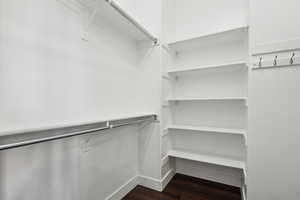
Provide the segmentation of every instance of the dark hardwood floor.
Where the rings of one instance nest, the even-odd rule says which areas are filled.
[[[138,186],[135,188],[122,199],[124,200],[241,200],[240,188],[234,187],[213,182],[183,175],[179,174],[176,174],[166,187],[163,192],[159,192],[140,186]]]

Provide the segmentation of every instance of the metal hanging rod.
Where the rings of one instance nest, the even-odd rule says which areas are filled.
[[[116,3],[112,0],[104,0],[113,8],[125,18],[139,30],[144,34],[152,41],[156,44],[158,43],[158,39],[154,36],[141,25],[134,19],[129,15]]]
[[[4,136],[0,136],[0,151],[15,148],[41,143],[62,139],[76,136],[89,134],[123,126],[132,125],[141,123],[146,122],[153,122],[157,120],[157,115],[144,115],[142,116],[134,117],[104,121],[89,124],[79,125],[67,127],[58,128],[43,130],[36,130],[32,131],[13,134]]]

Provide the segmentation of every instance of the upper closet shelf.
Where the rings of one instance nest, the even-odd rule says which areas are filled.
[[[247,38],[248,29],[248,25],[245,25],[226,30],[222,30],[222,31],[205,34],[199,36],[194,38],[190,38],[182,40],[173,41],[168,43],[168,47],[176,52],[191,50],[207,46],[215,45],[225,43],[229,43],[243,41]]]
[[[82,6],[86,8],[90,11],[90,17],[88,18],[86,26],[92,23],[94,19],[98,16],[105,20],[121,32],[129,36],[138,41],[149,40],[156,44],[158,43],[158,39],[148,30],[119,5],[119,4],[112,0],[98,0],[93,3],[89,0],[74,0]]]
[[[218,65],[212,65],[199,67],[189,68],[174,70],[172,70],[168,71],[168,74],[171,75],[176,75],[193,73],[197,71],[208,70],[218,70],[226,68],[226,69],[233,68],[247,68],[247,65],[245,61],[237,61],[239,62],[227,63],[226,63]]]

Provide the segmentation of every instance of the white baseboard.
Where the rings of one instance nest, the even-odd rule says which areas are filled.
[[[241,192],[242,200],[247,200],[246,192],[245,187],[246,186],[242,186],[241,188]]]
[[[161,191],[161,181],[158,179],[153,178],[151,177],[140,175],[139,178],[139,185],[152,189],[157,191]]]
[[[124,184],[114,192],[112,194],[105,198],[105,200],[119,200],[126,196],[126,194],[127,194],[139,184],[139,176],[136,176],[132,178]]]
[[[114,192],[106,198],[104,199],[107,200],[119,200],[126,196],[126,194],[127,194],[138,185],[139,185],[158,191],[162,191],[169,182],[173,177],[175,174],[176,173],[172,170],[169,170],[166,174],[161,180],[150,177],[140,175],[132,178],[124,184]]]
[[[150,177],[140,175],[139,178],[139,185],[152,189],[158,191],[163,191],[163,190],[165,187],[173,177],[175,174],[175,173],[171,168],[161,180],[152,178]]]
[[[163,178],[161,182],[161,190],[163,190],[171,180],[174,176],[175,174],[175,173],[173,169],[170,169]]]
[[[171,169],[166,174],[161,180],[146,176],[139,175],[132,178],[124,184],[114,192],[112,194],[105,198],[105,200],[120,200],[124,197],[132,190],[138,185],[139,185],[158,191],[163,191],[163,190],[173,177],[175,175],[175,171]],[[242,200],[247,200],[245,186],[241,186],[241,192]]]

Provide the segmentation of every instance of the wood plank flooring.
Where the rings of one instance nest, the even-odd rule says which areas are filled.
[[[159,192],[140,186],[138,186],[135,188],[122,199],[124,200],[241,200],[240,188],[235,187],[222,184],[200,179],[179,174],[176,174],[166,187],[163,192]]]

